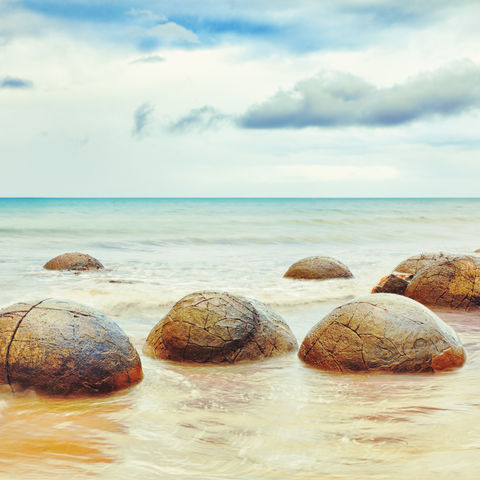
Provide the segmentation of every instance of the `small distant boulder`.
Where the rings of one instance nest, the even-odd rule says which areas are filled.
[[[475,253],[480,253],[480,249],[478,249],[473,252]]]
[[[318,323],[305,337],[298,354],[301,360],[317,368],[345,372],[357,371],[416,372],[432,372],[460,367],[465,362],[465,352],[455,332],[430,310],[418,303],[407,298],[390,294],[378,294],[367,296],[347,303],[335,309]]]
[[[438,261],[418,272],[410,282],[405,291],[405,295],[425,305],[438,308],[473,310],[480,308],[480,257],[460,255],[459,256]]]
[[[10,385],[13,391],[30,388],[42,393],[57,395],[82,395],[103,394],[126,388],[140,381],[143,377],[141,362],[137,352],[119,326],[101,313],[83,305],[66,301],[47,299],[39,302],[18,303],[0,310],[0,383]]]
[[[317,279],[321,280],[325,279],[342,278],[352,278],[353,276],[348,267],[334,258],[323,256],[313,256],[302,259],[290,266],[290,267],[284,275],[285,278],[302,279]]]
[[[105,267],[96,259],[87,254],[75,252],[70,252],[58,256],[45,263],[44,268],[50,270],[63,270],[80,271],[99,270]]]
[[[144,352],[156,358],[183,362],[206,363],[234,363],[268,358],[294,351],[298,348],[296,339],[288,326],[279,315],[261,302],[243,297],[219,292],[197,292],[186,296],[176,303],[166,316],[152,329],[146,341]]]

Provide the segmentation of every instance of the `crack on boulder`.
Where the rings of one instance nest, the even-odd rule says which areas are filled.
[[[12,392],[15,393],[15,390],[12,384],[11,374],[10,369],[10,350],[16,335],[23,321],[32,310],[42,303],[50,299],[44,299],[30,307],[26,313],[21,317],[16,326],[13,332],[6,350],[5,369],[7,381],[10,387]]]

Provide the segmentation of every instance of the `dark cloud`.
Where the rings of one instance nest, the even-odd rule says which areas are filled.
[[[144,103],[138,107],[134,114],[134,127],[132,133],[133,136],[140,138],[144,136],[146,128],[151,120],[152,115],[154,111],[154,106],[148,103]]]
[[[0,88],[19,89],[26,89],[33,88],[33,83],[32,81],[15,77],[8,77],[8,76],[1,79],[0,80]]]
[[[266,101],[252,107],[238,119],[238,124],[245,128],[267,129],[278,128],[330,127],[355,125],[370,126],[394,126],[433,116],[452,116],[480,106],[480,67],[468,62],[464,62],[430,73],[422,74],[408,80],[401,84],[386,88],[378,88],[358,77],[341,73],[324,73],[300,82],[291,90],[281,91]]]
[[[169,125],[167,129],[171,132],[176,133],[181,133],[193,131],[201,132],[209,129],[216,128],[221,124],[229,120],[230,117],[210,106],[204,106],[200,108],[191,110],[189,113]]]

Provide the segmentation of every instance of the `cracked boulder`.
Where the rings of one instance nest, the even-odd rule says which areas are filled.
[[[75,252],[70,252],[58,256],[48,261],[44,266],[45,269],[52,270],[63,270],[80,271],[99,270],[105,267],[96,259],[87,254]]]
[[[304,279],[316,279],[351,278],[354,277],[348,267],[334,258],[322,256],[311,256],[303,259],[291,265],[284,275],[285,278]]]
[[[395,267],[394,272],[399,272],[405,274],[415,275],[423,268],[431,265],[440,260],[445,260],[456,257],[458,255],[441,252],[431,252],[427,253],[424,253],[410,257],[399,264]]]
[[[144,352],[157,358],[181,362],[210,363],[232,363],[264,359],[292,352],[298,348],[296,339],[288,326],[279,315],[261,302],[243,297],[219,292],[197,292],[186,296],[176,303],[166,316],[154,327],[147,338]]]
[[[406,296],[430,307],[465,310],[474,310],[480,308],[480,258],[473,256],[458,256],[439,261],[419,271],[411,281],[405,291]]]
[[[391,294],[377,294],[366,296],[347,303],[335,309],[312,328],[304,340],[299,351],[300,359],[313,366],[324,370],[349,371],[425,372],[439,371],[459,367],[465,362],[465,353],[456,333],[437,316],[424,306],[408,298]]]
[[[18,303],[0,310],[0,383],[10,385],[13,391],[31,388],[39,392],[57,395],[86,394],[101,394],[123,389],[140,381],[143,375],[140,359],[137,352],[119,326],[102,314],[86,306],[71,302],[49,299],[34,303]]]
[[[376,286],[372,289],[372,293],[393,293],[399,295],[404,295],[407,287],[412,279],[420,270],[433,264],[440,260],[443,260],[456,257],[454,254],[448,254],[441,252],[430,253],[424,253],[410,257],[397,265],[392,273],[382,278]]]

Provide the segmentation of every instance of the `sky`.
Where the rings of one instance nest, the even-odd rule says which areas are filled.
[[[476,0],[426,0],[420,1],[366,0],[245,0],[205,1],[0,0],[0,159],[3,175],[0,196],[119,197],[377,197],[480,196],[480,2]]]

